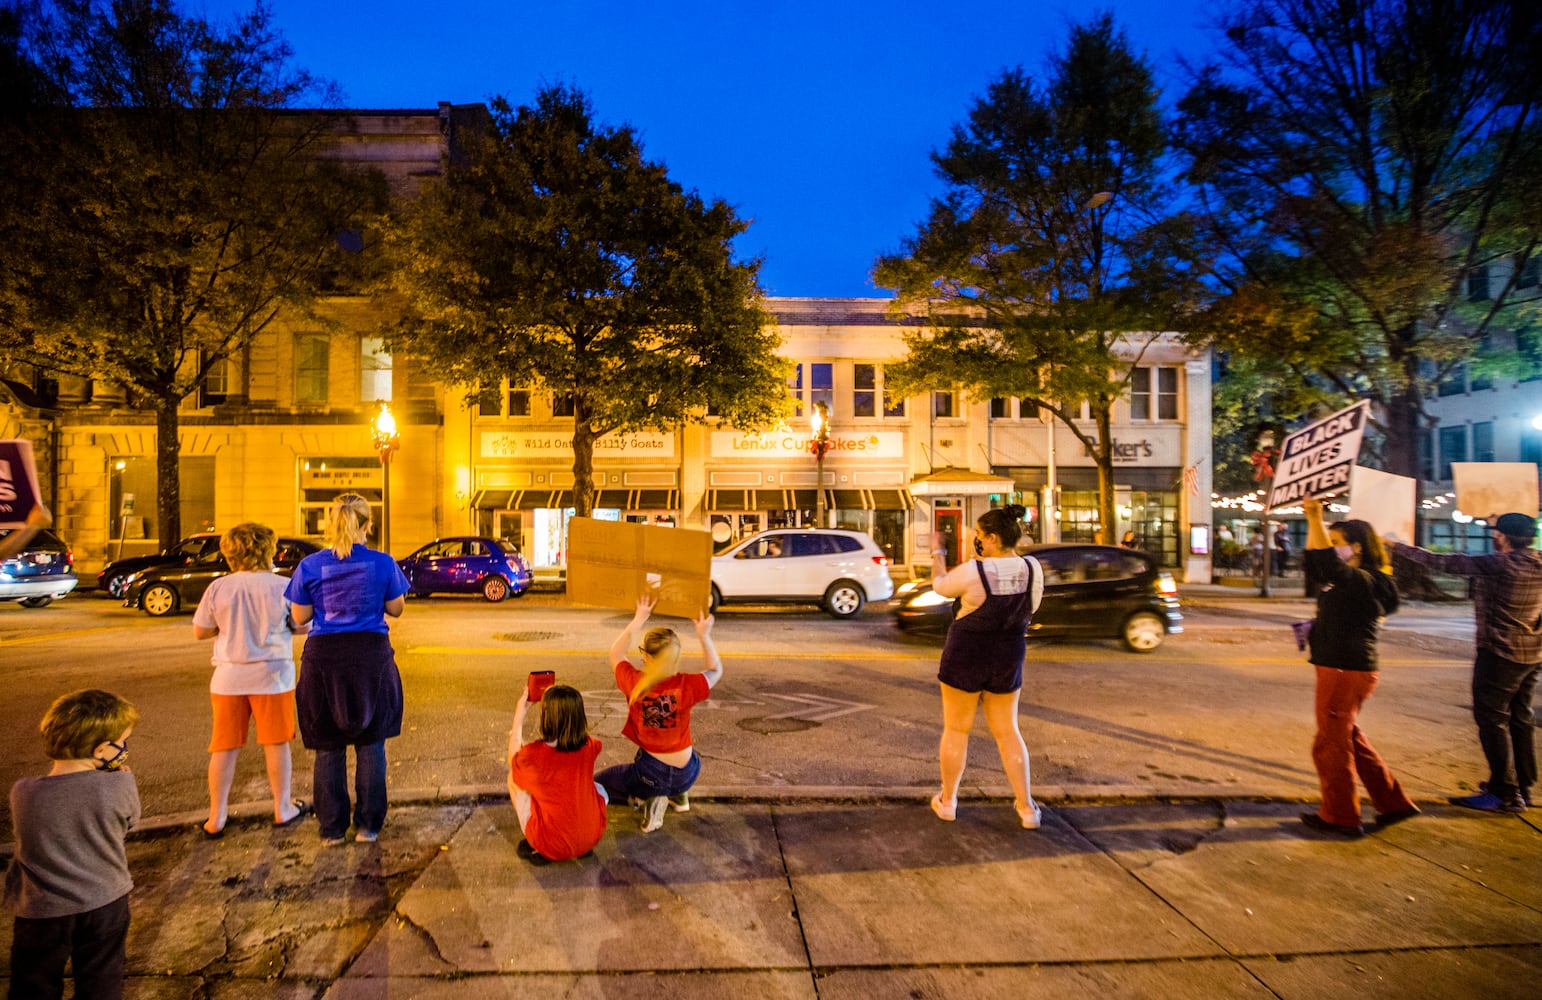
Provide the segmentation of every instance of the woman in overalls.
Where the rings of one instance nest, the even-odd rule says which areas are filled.
[[[933,589],[939,595],[957,599],[954,619],[948,631],[938,672],[943,706],[943,730],[939,750],[942,790],[930,800],[933,812],[945,822],[956,819],[957,792],[966,763],[969,738],[981,702],[1015,798],[1014,805],[1023,829],[1038,829],[1041,810],[1031,797],[1029,755],[1018,725],[1018,708],[1026,646],[1026,630],[1043,594],[1043,572],[1036,558],[1014,554],[1021,533],[1024,508],[1016,504],[986,511],[975,523],[974,549],[978,557],[947,571],[944,551],[933,552]]]

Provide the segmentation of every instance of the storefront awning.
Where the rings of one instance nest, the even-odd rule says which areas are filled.
[[[474,495],[471,506],[475,509],[499,510],[512,509],[511,500],[520,491],[512,490],[489,489],[479,491]]]
[[[679,496],[678,491],[671,489],[642,489],[631,491],[626,510],[664,510],[673,511],[678,509],[679,503]]]
[[[914,501],[908,490],[902,489],[892,489],[890,490],[874,490],[866,491],[871,499],[870,508],[877,510],[911,510],[914,506]]]

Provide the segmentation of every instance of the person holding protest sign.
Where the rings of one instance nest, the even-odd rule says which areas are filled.
[[[1308,499],[1303,502],[1308,528],[1304,560],[1310,574],[1320,581],[1316,617],[1309,632],[1309,659],[1316,669],[1316,733],[1311,750],[1323,797],[1319,810],[1301,814],[1302,822],[1314,830],[1352,837],[1363,837],[1356,775],[1372,801],[1380,827],[1412,817],[1419,812],[1357,724],[1359,710],[1378,684],[1376,636],[1381,619],[1398,607],[1397,591],[1389,573],[1390,563],[1375,530],[1365,521],[1352,519],[1325,526],[1322,500]]]
[[[1438,554],[1410,545],[1393,543],[1397,554],[1421,566],[1472,579],[1476,628],[1476,650],[1472,680],[1473,712],[1489,772],[1488,781],[1480,782],[1477,794],[1451,798],[1453,804],[1485,812],[1522,813],[1530,804],[1530,792],[1537,778],[1532,701],[1542,663],[1542,555],[1533,548],[1538,524],[1533,516],[1513,512],[1486,518],[1495,552],[1486,555]]]

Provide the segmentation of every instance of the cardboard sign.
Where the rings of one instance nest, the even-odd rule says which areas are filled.
[[[0,440],[0,529],[22,528],[30,511],[41,502],[37,481],[31,442],[24,439]]]
[[[1536,463],[1452,463],[1456,508],[1463,513],[1479,519],[1511,512],[1517,512],[1535,517],[1539,511],[1538,470]]]
[[[567,594],[574,603],[616,608],[632,613],[638,597],[649,591],[659,596],[654,613],[693,619],[705,612],[710,603],[710,566],[713,546],[710,534],[701,530],[574,518],[568,524]]]
[[[1383,538],[1411,544],[1415,536],[1415,509],[1417,501],[1417,480],[1363,467],[1355,466],[1350,483],[1350,513],[1352,517],[1368,522]]]
[[[1282,446],[1278,466],[1269,491],[1267,506],[1269,510],[1310,497],[1320,498],[1335,495],[1348,489],[1351,471],[1355,464],[1369,413],[1369,401],[1363,401],[1318,421],[1286,437]]]

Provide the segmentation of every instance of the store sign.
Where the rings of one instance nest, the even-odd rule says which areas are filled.
[[[337,490],[341,491],[365,489],[379,490],[383,485],[380,466],[371,467],[301,468],[301,489]]]
[[[568,433],[486,431],[481,434],[480,456],[485,458],[572,457],[572,435]],[[675,435],[653,432],[621,433],[612,432],[594,440],[594,455],[598,458],[673,458],[675,454]]]
[[[710,447],[713,458],[807,458],[811,453],[811,443],[808,434],[790,431],[758,434],[719,431],[712,433]],[[890,459],[904,458],[904,433],[895,431],[881,431],[868,433],[831,433],[828,448],[826,460],[875,458]]]

